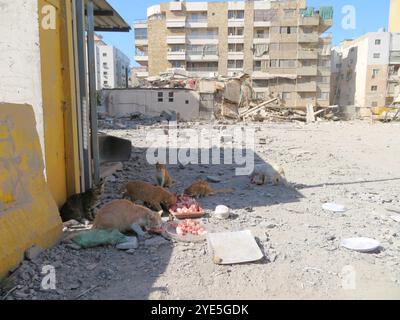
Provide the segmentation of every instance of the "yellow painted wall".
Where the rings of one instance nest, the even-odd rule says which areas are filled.
[[[49,188],[58,206],[63,205],[69,195],[80,192],[79,173],[79,162],[75,96],[74,67],[72,36],[71,2],[67,0],[39,0],[39,17],[44,20],[47,10],[42,11],[43,6],[51,5],[55,8],[56,29],[48,29],[40,28],[40,42],[42,90],[44,125],[45,156],[47,180]]]
[[[24,251],[33,245],[37,245],[46,248],[55,244],[61,236],[62,226],[57,206],[50,193],[43,174],[44,167],[42,153],[37,132],[33,108],[27,105],[1,104],[0,109],[0,278],[5,276],[8,271],[19,263],[23,257]]]
[[[389,27],[389,32],[400,32],[400,0],[391,0],[390,10]]]

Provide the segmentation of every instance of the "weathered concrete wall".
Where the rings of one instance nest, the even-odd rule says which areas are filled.
[[[41,145],[44,153],[44,133],[41,80],[41,65],[39,39],[39,29],[38,2],[31,0],[0,0],[0,68],[1,72],[0,83],[0,102],[17,103],[26,103],[32,105],[35,113],[36,123],[37,128]]]
[[[197,119],[199,115],[199,96],[197,92],[188,90],[183,90],[165,89],[161,90],[153,89],[128,89],[124,90],[103,90],[106,106],[106,112],[111,116],[123,116],[138,112],[151,116],[158,116],[164,111],[169,112],[174,111],[180,114],[180,118],[185,121]],[[163,102],[158,102],[158,93],[163,92]],[[169,93],[174,92],[173,102],[169,102]]]

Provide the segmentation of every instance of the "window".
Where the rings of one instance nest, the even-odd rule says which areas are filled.
[[[108,74],[108,72],[104,71],[103,74],[105,76],[109,75]]]
[[[260,29],[256,29],[255,32],[255,38],[260,39],[264,39],[268,38],[269,33],[268,32],[267,30]]]
[[[108,66],[107,62],[104,62],[103,65],[104,68],[107,68]]]
[[[371,89],[371,91],[376,91],[374,92],[378,91],[378,86],[372,86]]]
[[[371,107],[377,107],[378,106],[378,102],[375,101],[371,103]]]
[[[275,9],[261,9],[259,10],[254,10],[254,21],[272,21],[273,18],[276,17],[277,13],[277,10]]]
[[[244,48],[244,44],[239,44],[240,43],[236,44],[228,44],[228,51],[231,52],[243,52]]]
[[[330,82],[330,77],[328,76],[321,76],[318,78],[318,82],[322,84],[329,84]]]
[[[283,34],[296,34],[297,32],[297,27],[281,27],[280,29],[280,33]]]
[[[170,52],[185,52],[185,45],[178,45],[174,44],[176,45],[171,45],[168,50]]]
[[[329,92],[319,92],[318,95],[317,99],[320,100],[329,100]]]
[[[261,71],[261,61],[254,61],[254,68],[253,66],[254,71]]]
[[[189,100],[185,100],[185,104],[189,104]]]
[[[169,92],[169,102],[174,102],[174,92]]]
[[[207,12],[200,12],[198,13],[190,13],[188,16],[188,22],[203,22],[207,21],[208,17],[207,16]]]
[[[174,68],[184,68],[184,62],[182,61],[177,60],[173,60],[172,62],[171,60],[171,67]]]
[[[372,79],[373,78],[374,79],[378,76],[380,69],[373,69]]]
[[[272,59],[271,61],[270,59],[270,67],[273,68],[278,68],[279,66],[279,60]]]
[[[244,32],[244,28],[242,27],[229,27],[228,30],[228,35],[231,36],[243,36]]]
[[[291,100],[291,92],[283,92],[282,95],[282,100],[287,101]]]
[[[373,56],[374,59],[379,59],[380,57],[380,53],[374,53]]]
[[[163,92],[158,92],[158,102],[163,102]]]
[[[296,13],[296,10],[294,9],[285,9],[284,12],[285,17],[294,17]]]
[[[280,68],[295,68],[296,66],[296,60],[280,60]]]
[[[243,60],[228,60],[228,69],[242,69],[243,67]]]
[[[375,41],[375,45],[380,45],[381,44],[381,40],[380,39],[376,39]]]
[[[342,65],[341,63],[337,64],[336,63],[336,68],[339,69],[343,66]]]
[[[103,57],[107,57],[107,53],[103,53]]]
[[[244,11],[242,10],[232,10],[228,11],[228,19],[231,20],[237,20],[244,19]]]
[[[147,28],[135,28],[135,39],[147,39]]]
[[[314,31],[315,30],[311,27],[304,27],[302,28],[303,34],[312,34]]]

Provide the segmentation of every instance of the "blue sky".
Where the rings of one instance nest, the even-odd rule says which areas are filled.
[[[345,39],[358,37],[367,32],[377,31],[381,27],[387,28],[389,11],[389,4],[390,0],[315,0],[307,0],[308,6],[317,7],[331,5],[334,7],[334,26],[328,31],[333,33],[333,42],[336,44]],[[147,7],[162,2],[169,2],[168,0],[164,1],[156,0],[108,0],[111,5],[115,8],[130,25],[136,20],[146,19]],[[130,33],[101,33],[104,37],[104,41],[115,46],[124,52],[131,60],[133,65],[135,65],[134,58],[134,35],[132,30]],[[352,5],[356,10],[356,29],[344,30],[341,25],[343,17],[342,10],[345,5]]]

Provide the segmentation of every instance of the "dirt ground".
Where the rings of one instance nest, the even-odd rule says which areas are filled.
[[[195,179],[218,175],[222,182],[211,184],[215,189],[234,188],[235,194],[222,194],[198,200],[209,215],[202,221],[211,232],[226,231],[251,230],[266,257],[260,262],[225,266],[215,265],[205,242],[193,244],[170,242],[159,237],[140,245],[138,249],[130,253],[110,247],[78,250],[65,242],[46,252],[33,261],[25,261],[12,275],[3,289],[3,295],[11,288],[15,288],[6,299],[74,299],[88,289],[92,289],[79,299],[400,299],[400,223],[393,220],[391,216],[400,214],[400,123],[386,124],[355,121],[351,122],[323,122],[307,125],[295,123],[273,123],[249,124],[256,128],[257,139],[266,137],[266,144],[256,144],[256,162],[273,161],[284,167],[288,181],[294,185],[294,189],[272,185],[260,186],[250,185],[248,177],[235,176],[234,165],[203,165],[169,166],[170,174],[179,182],[172,189],[180,192]],[[143,154],[147,147],[143,131],[128,123],[117,130],[103,130],[108,134],[130,139],[134,147],[131,161],[124,163],[124,169],[108,179],[101,203],[120,197],[117,191],[124,182],[133,178],[154,182],[154,167],[147,164]],[[350,251],[340,246],[341,239],[359,236],[374,238],[381,242],[382,250],[368,254]],[[57,289],[48,291],[40,289],[42,265],[56,266]],[[218,203],[232,207],[233,217],[227,220],[216,220],[211,214]],[[327,202],[335,202],[345,205],[349,210],[343,214],[331,213],[323,210],[322,205]],[[354,270],[355,288],[344,287],[346,270]],[[192,124],[185,127],[200,128],[205,124]]]

